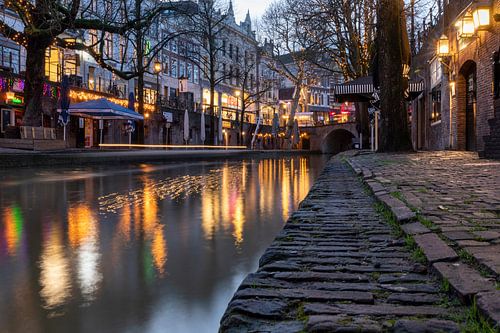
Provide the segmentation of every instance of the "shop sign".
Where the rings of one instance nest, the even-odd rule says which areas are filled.
[[[7,92],[6,95],[6,104],[16,105],[20,105],[24,104],[24,100],[23,97],[17,95],[12,92]]]

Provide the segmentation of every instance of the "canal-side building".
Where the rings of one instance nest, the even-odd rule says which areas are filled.
[[[412,141],[416,149],[447,149],[476,151],[483,155],[493,148],[500,149],[492,143],[496,139],[492,137],[498,134],[500,111],[498,111],[498,94],[493,91],[499,75],[495,73],[495,59],[498,55],[500,44],[500,23],[497,18],[500,11],[500,1],[469,1],[445,1],[437,16],[428,19],[424,30],[419,33],[418,43],[419,49],[414,59],[413,66],[414,79],[425,81],[425,91],[411,104],[412,118]]]
[[[326,61],[322,61],[324,66],[320,67],[312,63],[309,64],[306,73],[305,83],[302,88],[301,95],[299,102],[299,109],[296,113],[296,118],[300,127],[320,126],[333,123],[334,115],[334,109],[332,87],[341,81],[341,75],[334,70],[328,70],[329,65]],[[284,122],[286,122],[287,116],[290,112],[295,89],[295,85],[288,79],[283,76],[279,92],[279,102],[282,109],[286,110]],[[296,74],[297,68],[291,55],[287,54],[282,56],[280,62],[290,70]]]

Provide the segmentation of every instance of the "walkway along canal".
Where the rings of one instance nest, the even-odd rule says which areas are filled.
[[[261,258],[258,271],[247,276],[232,299],[221,322],[220,332],[387,332],[459,332],[466,320],[465,310],[456,299],[450,298],[446,293],[446,288],[428,271],[425,263],[416,261],[426,259],[417,251],[410,251],[411,241],[407,241],[390,226],[382,215],[382,210],[346,163],[335,157],[328,164],[297,211],[291,217],[283,230]]]

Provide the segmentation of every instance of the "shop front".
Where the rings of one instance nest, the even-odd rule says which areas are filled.
[[[137,125],[136,123],[144,121],[144,117],[140,114],[103,98],[101,99],[75,104],[70,106],[69,111],[70,116],[78,119],[77,129],[75,134],[76,138],[76,147],[90,148],[97,147],[102,143],[115,144],[121,144],[129,142],[126,139]]]

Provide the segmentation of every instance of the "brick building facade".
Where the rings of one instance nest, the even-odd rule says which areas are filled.
[[[474,1],[455,0],[457,1],[445,1],[440,12],[421,34],[421,46],[414,59],[413,68],[414,80],[425,80],[425,90],[412,104],[412,140],[416,149],[450,149],[475,151],[483,153],[492,130],[492,121],[495,117],[494,99],[492,87],[494,78],[492,60],[493,52],[498,52],[500,45],[500,23],[494,19],[500,11],[500,0]],[[448,47],[444,54],[438,54],[437,46],[441,39]],[[487,25],[480,27],[479,9],[484,10],[483,19],[487,18]],[[500,112],[496,112],[496,117],[500,117]]]

